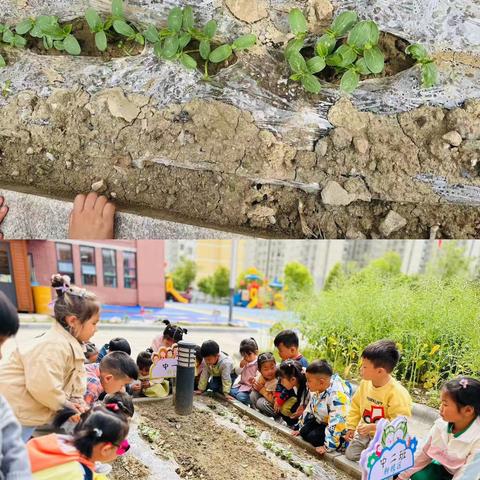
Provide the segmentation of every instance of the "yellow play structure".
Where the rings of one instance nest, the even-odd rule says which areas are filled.
[[[180,303],[189,303],[189,300],[180,294],[174,287],[173,279],[171,276],[167,276],[166,279],[166,294],[167,300],[172,299]]]

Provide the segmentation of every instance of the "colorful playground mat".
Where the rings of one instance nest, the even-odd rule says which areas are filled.
[[[174,323],[204,324],[223,325],[228,325],[228,305],[204,304],[180,304],[172,302],[167,302],[164,308],[156,308],[136,306],[102,305],[101,320],[105,321],[123,323],[140,322],[148,324],[158,322],[167,319]],[[232,320],[232,325],[260,329],[269,328],[278,321],[290,320],[294,318],[292,312],[265,309],[259,310],[248,309],[234,306]]]

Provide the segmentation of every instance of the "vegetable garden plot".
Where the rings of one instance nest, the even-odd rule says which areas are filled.
[[[217,63],[206,82],[200,51],[174,61],[158,55],[145,30],[150,23],[161,33],[172,7],[185,3],[141,1],[127,3],[124,20],[144,34],[144,45],[126,35],[125,45],[111,44],[126,55],[114,59],[99,51],[96,56],[40,55],[38,49],[0,46],[8,65],[0,70],[0,85],[5,93],[0,98],[0,148],[3,162],[0,183],[52,196],[69,197],[75,192],[88,190],[94,183],[124,206],[132,210],[256,234],[303,237],[428,237],[433,226],[444,237],[477,237],[479,128],[479,35],[474,2],[435,2],[435,8],[427,2],[332,2],[259,2],[225,2],[203,1],[191,6],[194,20],[201,30],[214,18],[218,25],[209,45],[212,51],[228,43],[234,55]],[[297,74],[283,55],[291,35],[288,18],[292,8],[300,8],[306,16],[309,31],[302,52],[308,59],[308,52],[341,12],[355,8],[360,20],[374,19],[380,30],[379,42],[387,61],[385,73],[363,79],[347,99],[343,98],[339,75],[313,73],[322,86],[318,95],[307,92],[300,81],[288,77]],[[62,26],[79,22],[91,6],[103,20],[111,13],[111,2],[3,2],[1,21],[9,25],[43,14],[57,15]],[[432,88],[422,89],[421,68],[412,64],[421,59],[433,59],[438,70],[438,83]],[[417,42],[427,49],[412,60],[403,50]],[[235,41],[255,34],[256,45],[234,50]],[[200,41],[194,39],[181,51],[200,50]]]

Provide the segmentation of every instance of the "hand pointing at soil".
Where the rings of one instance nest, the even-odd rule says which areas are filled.
[[[80,194],[75,197],[73,209],[70,215],[69,230],[69,239],[113,239],[114,235],[114,223],[115,205],[109,201],[104,195],[100,196],[93,192],[86,195]]]

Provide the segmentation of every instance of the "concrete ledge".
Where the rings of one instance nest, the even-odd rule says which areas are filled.
[[[69,215],[72,209],[73,203],[31,194],[18,192],[1,188],[0,195],[5,197],[9,212],[0,228],[7,239],[60,239],[68,237],[68,231]],[[167,239],[229,239],[241,236],[220,230],[138,215],[133,213],[117,212],[115,224],[115,239],[152,239],[156,238]]]

